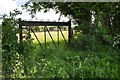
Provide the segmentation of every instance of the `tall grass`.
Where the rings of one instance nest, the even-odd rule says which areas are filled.
[[[117,54],[119,54],[113,50],[114,51],[106,51],[104,52],[100,51],[96,52],[84,51],[76,51],[66,46],[62,40],[60,45],[56,48],[52,43],[53,42],[49,42],[50,45],[48,45],[46,50],[41,49],[38,44],[34,44],[34,48],[33,53],[32,51],[30,55],[29,53],[29,62],[25,65],[29,65],[28,70],[29,74],[30,75],[26,75],[27,78],[35,77],[36,78],[56,78],[54,77],[61,78],[114,78],[118,78],[119,74],[118,76],[118,58]],[[30,68],[31,70],[31,72],[29,72]],[[33,76],[30,76],[31,75]]]
[[[49,37],[47,41],[47,48],[44,50],[40,47],[36,40],[35,40],[34,41],[33,47],[34,47],[32,51],[28,53],[26,59],[25,57],[25,62],[27,74],[23,74],[25,75],[23,76],[18,73],[21,76],[19,77],[28,78],[112,78],[114,79],[119,77],[118,72],[119,68],[118,70],[118,52],[117,52],[114,50],[104,51],[107,49],[105,49],[105,47],[101,48],[105,50],[98,51],[97,52],[87,51],[75,51],[75,50],[71,48],[66,45],[65,44],[61,36],[60,39],[60,45],[56,48]],[[39,37],[42,43],[43,46],[44,44],[44,37]],[[56,32],[51,32],[52,36],[55,38],[56,38]],[[37,36],[43,36],[44,33],[37,33]],[[65,33],[66,36],[67,34],[67,32],[63,32]],[[32,33],[32,37],[35,38]],[[57,44],[57,38],[55,41],[56,41]],[[20,71],[25,71],[23,70],[22,70]],[[47,36],[48,38],[48,33]],[[110,47],[109,49],[111,49]]]

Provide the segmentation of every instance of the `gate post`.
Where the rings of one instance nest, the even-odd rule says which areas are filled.
[[[46,29],[44,25],[44,34],[45,46],[45,50],[46,48]]]
[[[19,38],[20,46],[18,54],[19,52],[19,55],[22,51],[22,25],[20,24],[21,20],[21,18],[19,18]]]
[[[70,48],[71,39],[72,35],[71,37],[71,20],[69,20],[68,23],[68,45]]]

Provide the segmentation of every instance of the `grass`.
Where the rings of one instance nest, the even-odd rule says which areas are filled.
[[[43,42],[44,44],[44,32],[37,32],[35,33],[38,38],[42,44]],[[57,41],[58,37],[57,39],[58,35],[57,37],[57,31],[51,31],[50,33],[56,43]],[[51,42],[53,40],[49,37],[51,36],[47,33],[49,32],[46,32],[46,40],[47,42]],[[62,31],[64,35],[66,40],[68,39],[68,31]],[[31,33],[31,37],[34,39],[33,42],[34,43],[38,43],[36,38],[35,37],[33,33]],[[60,32],[59,33],[59,39],[62,40],[63,40],[63,38]]]
[[[34,45],[35,47],[34,51],[33,49],[30,55],[27,56],[31,56],[32,54],[32,57],[27,58],[29,61],[29,63],[25,64],[30,66],[27,68],[31,69],[31,72],[28,74],[33,74],[32,76],[28,75],[25,77],[29,77],[46,78],[56,78],[54,77],[61,78],[72,78],[76,77],[81,78],[118,78],[118,63],[117,58],[118,60],[117,52],[105,52],[97,51],[99,52],[79,51],[75,51],[71,49],[69,49],[65,44],[64,46],[62,45],[56,48],[49,42],[51,45],[45,50],[40,49],[40,47],[36,44]],[[63,42],[60,43],[63,44]]]
[[[66,45],[65,44],[61,35],[60,36],[60,44],[56,49],[54,46],[47,32],[47,49],[45,50],[41,49],[41,47],[39,47],[39,45],[36,40],[34,40],[33,49],[31,49],[31,52],[28,52],[26,57],[25,60],[26,60],[25,63],[27,70],[27,74],[25,74],[24,78],[56,78],[54,77],[61,78],[118,78],[119,74],[118,76],[118,52],[117,52],[113,50],[103,52],[101,51],[96,52],[88,51],[76,51],[71,48],[70,48]],[[41,37],[45,34],[42,32],[38,33],[37,34],[36,32],[37,36],[41,36],[38,38],[41,40],[42,45],[44,45],[44,37]],[[57,32],[50,32],[56,43],[57,43],[57,39],[55,39],[57,36]],[[67,39],[67,31],[65,31],[63,32]],[[34,35],[32,34],[31,33],[33,39],[35,39]]]

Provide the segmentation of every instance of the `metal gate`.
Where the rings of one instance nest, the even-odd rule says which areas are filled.
[[[46,33],[47,31],[49,35],[52,40],[52,41],[54,44],[56,48],[57,46],[55,43],[55,42],[52,37],[47,27],[48,26],[57,26],[57,34],[58,38],[57,36],[58,40],[58,46],[59,44],[59,31],[61,33],[63,38],[64,38],[65,43],[69,46],[70,46],[71,39],[72,35],[71,28],[71,20],[70,20],[67,22],[54,22],[40,21],[22,21],[20,18],[18,23],[19,25],[19,31],[20,29],[19,35],[20,49],[20,51],[22,51],[21,48],[22,50],[21,46],[22,48],[22,43],[23,35],[22,30],[24,29],[23,26],[28,26],[29,28],[29,30],[31,30],[36,38],[38,42],[42,49],[46,49]],[[45,44],[45,48],[42,46],[40,41],[36,35],[33,29],[32,30],[32,26],[44,26],[44,36]],[[61,26],[68,26],[68,43],[64,36],[60,27]]]

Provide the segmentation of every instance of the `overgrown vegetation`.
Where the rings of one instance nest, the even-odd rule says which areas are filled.
[[[33,45],[36,47],[31,54],[27,53],[27,55],[25,59],[25,63],[24,66],[26,66],[26,71],[27,73],[22,76],[20,72],[16,74],[19,75],[20,75],[21,78],[118,78],[118,60],[117,62],[118,57],[117,55],[118,53],[112,50],[107,51],[103,51],[105,52],[99,50],[98,52],[84,51],[78,51],[67,49],[67,47],[65,46],[59,46],[58,49],[53,46],[54,45],[48,45],[50,46],[46,48],[48,49],[44,51],[38,47],[40,46],[38,45]],[[23,71],[24,71],[24,69],[20,70]],[[32,54],[32,58],[31,56]]]
[[[22,54],[18,54],[17,50],[14,50],[13,47],[10,46],[11,50],[10,51],[11,56],[7,56],[9,55],[3,51],[2,53],[3,57],[3,72],[7,72],[6,73],[7,74],[3,73],[3,78],[118,78],[119,75],[118,74],[118,52],[116,51],[112,48],[108,46],[104,46],[95,44],[92,44],[89,40],[90,44],[89,45],[84,41],[86,40],[88,42],[85,37],[85,40],[83,39],[82,45],[80,45],[78,44],[79,50],[83,49],[85,50],[80,51],[76,51],[77,47],[74,48],[76,49],[70,49],[66,46],[65,46],[64,42],[61,42],[59,47],[57,48],[55,48],[53,44],[49,42],[46,50],[42,50],[37,44],[35,45],[32,44],[30,42],[28,43],[29,40],[25,41],[23,45],[24,49]],[[11,45],[20,44],[16,42],[17,43],[9,43],[9,45]],[[87,45],[90,47],[85,49],[85,45]],[[92,48],[90,48],[92,45],[97,45]],[[11,58],[8,62],[8,57]],[[94,38],[91,38],[92,40],[93,42]],[[9,38],[12,39],[13,39],[13,37]],[[31,45],[33,46],[33,48],[30,46]],[[11,71],[11,75],[10,72],[7,71]],[[96,44],[98,42],[97,40]],[[16,48],[18,48],[17,45]],[[100,48],[100,49],[98,48],[99,46]],[[4,47],[3,50],[5,50]],[[92,51],[95,50],[97,51]],[[16,52],[11,52],[14,51]],[[6,40],[8,40],[7,38]],[[74,42],[76,43],[76,41]],[[4,44],[3,46],[5,46]],[[3,29],[4,31],[4,28]],[[16,40],[17,42],[17,39]],[[96,49],[97,48],[99,49]]]
[[[17,35],[19,32],[18,26],[17,23],[18,20],[14,17],[19,14],[20,14],[20,12],[16,10],[15,10],[13,14],[12,12],[10,16],[3,15],[2,20],[3,18],[2,27],[2,77],[5,78],[12,78],[14,74],[18,73],[16,71],[17,68],[20,68],[18,67],[23,65],[22,64],[18,62],[24,62],[23,57],[24,55],[25,57],[26,53],[30,52],[31,48],[32,47],[30,43],[31,43],[30,37],[29,37],[30,35],[26,33],[24,37],[23,46],[23,52],[22,54],[18,54],[20,51],[20,46]]]
[[[70,16],[78,25],[74,29],[74,35],[72,39],[71,46],[67,48],[67,44],[66,46],[63,41],[61,41],[60,46],[56,48],[49,42],[46,50],[42,50],[39,46],[38,44],[34,44],[32,40],[32,34],[31,36],[27,30],[26,33],[23,38],[22,50],[20,54],[18,54],[20,46],[17,36],[17,35],[19,31],[16,22],[17,24],[17,19],[14,17],[19,14],[20,14],[19,11],[15,11],[16,14],[12,14],[9,18],[3,17],[2,32],[3,30],[2,37],[2,61],[3,65],[2,70],[2,77],[5,78],[115,78],[119,79],[119,64],[120,50],[119,52],[120,46],[119,25],[118,25],[120,17],[119,16],[119,3],[103,3],[105,4],[97,3],[40,3],[32,2],[33,6],[30,6],[29,2],[23,6],[30,10],[32,15],[36,12],[41,10],[40,6],[44,7],[45,11],[51,8],[61,12],[62,14]],[[95,17],[95,21],[91,23],[91,9]],[[38,6],[40,7],[35,7]]]

